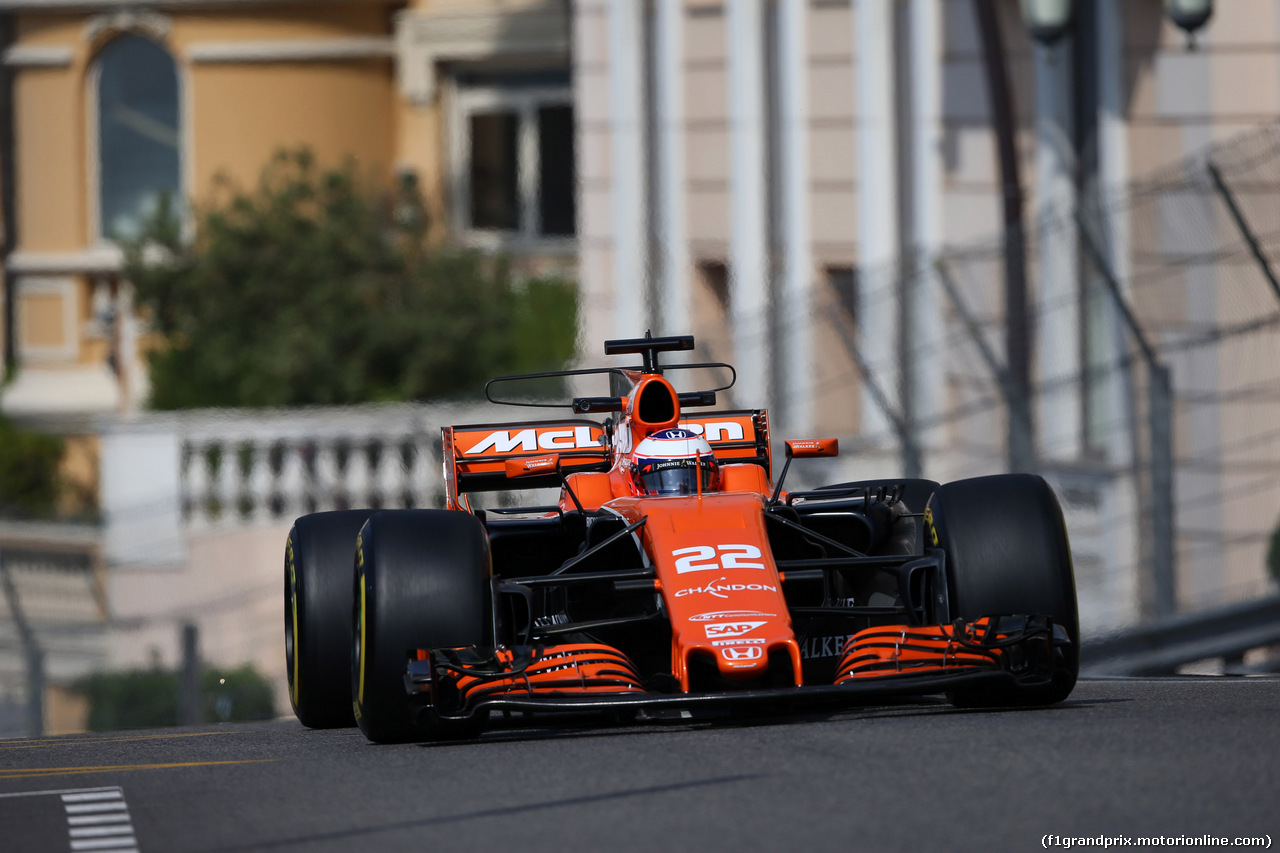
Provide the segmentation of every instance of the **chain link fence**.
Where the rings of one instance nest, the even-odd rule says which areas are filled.
[[[1071,530],[1085,627],[1104,632],[1153,616],[1255,598],[1272,588],[1264,566],[1266,542],[1280,515],[1280,172],[1280,127],[1268,126],[1216,146],[1148,178],[1070,209],[1046,211],[1028,222],[1025,263],[1030,292],[1027,330],[1032,341],[1029,391],[1036,469],[1057,487]],[[870,460],[894,451],[899,467],[940,481],[1009,469],[1010,411],[1016,409],[1018,391],[1006,363],[1003,242],[955,248],[891,268],[863,271],[828,290],[815,307],[814,334],[842,343],[817,388],[819,398],[836,394],[841,382],[859,378],[860,399],[845,401],[853,455]]]

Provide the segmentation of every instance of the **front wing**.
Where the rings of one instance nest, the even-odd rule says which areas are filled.
[[[490,711],[551,712],[612,710],[642,712],[661,717],[664,712],[760,707],[793,709],[865,705],[877,700],[943,693],[957,688],[1035,687],[1051,683],[1056,650],[1070,643],[1065,632],[1044,616],[1004,617],[923,628],[888,626],[861,631],[846,643],[841,673],[835,684],[708,692],[670,693],[647,690],[623,652],[598,644],[523,647],[486,654],[474,649],[420,650],[408,665],[404,680],[407,692],[424,700],[420,713],[444,720],[468,719]]]

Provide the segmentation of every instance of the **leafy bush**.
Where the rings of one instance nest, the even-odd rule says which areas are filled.
[[[278,154],[251,192],[231,192],[228,201],[197,214],[195,241],[185,241],[164,204],[141,241],[126,247],[127,273],[164,344],[150,353],[153,407],[167,409],[212,406],[268,406],[351,403],[479,394],[485,379],[498,373],[557,369],[573,356],[576,324],[575,287],[554,278],[520,283],[507,261],[475,252],[427,248],[424,206],[415,184],[405,181],[391,192],[366,189],[350,167],[323,171],[305,150]],[[147,244],[164,248],[161,262],[142,251]]]
[[[95,731],[177,726],[179,677],[176,672],[158,667],[153,668],[94,674],[80,681],[75,687],[89,702],[88,729]],[[275,714],[271,685],[249,665],[232,670],[204,669],[201,674],[204,723],[233,722],[272,718]]]
[[[54,513],[61,488],[59,470],[64,451],[64,443],[60,438],[17,428],[5,418],[0,417],[0,515],[15,515],[26,517],[50,515]]]
[[[202,673],[201,680],[205,722],[228,722],[269,719],[275,716],[273,693],[270,683],[247,664],[234,670],[206,670]]]

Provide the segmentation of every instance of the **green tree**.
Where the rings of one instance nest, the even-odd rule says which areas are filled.
[[[456,249],[427,249],[424,208],[416,186],[404,181],[391,192],[368,188],[351,167],[321,170],[306,150],[278,153],[251,192],[230,191],[228,201],[197,213],[194,240],[186,240],[164,204],[140,241],[126,247],[127,273],[163,344],[150,354],[153,408],[333,404],[478,395],[485,380],[495,374],[558,369],[573,356],[577,319],[574,285],[560,280],[519,281],[506,259]],[[159,245],[161,260],[143,249]]]
[[[179,679],[177,672],[155,665],[150,668],[98,673],[87,677],[77,683],[76,688],[89,702],[88,728],[93,731],[177,726]],[[211,668],[203,669],[200,678],[203,706],[202,716],[205,723],[236,722],[272,718],[275,713],[271,684],[249,665],[229,670]]]
[[[15,515],[25,517],[54,515],[62,486],[58,470],[64,453],[64,443],[60,438],[18,428],[5,418],[0,417],[0,515]]]

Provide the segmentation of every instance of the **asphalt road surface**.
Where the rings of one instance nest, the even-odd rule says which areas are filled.
[[[1263,838],[1280,842],[1280,679],[1085,680],[1066,703],[1052,708],[1020,711],[959,711],[937,700],[733,722],[621,725],[575,719],[534,726],[523,720],[489,732],[477,741],[447,745],[375,746],[353,730],[308,731],[292,720],[246,725],[0,741],[0,851],[137,850],[147,853],[194,851],[556,851],[637,850],[692,851],[1029,850],[1071,838]]]

